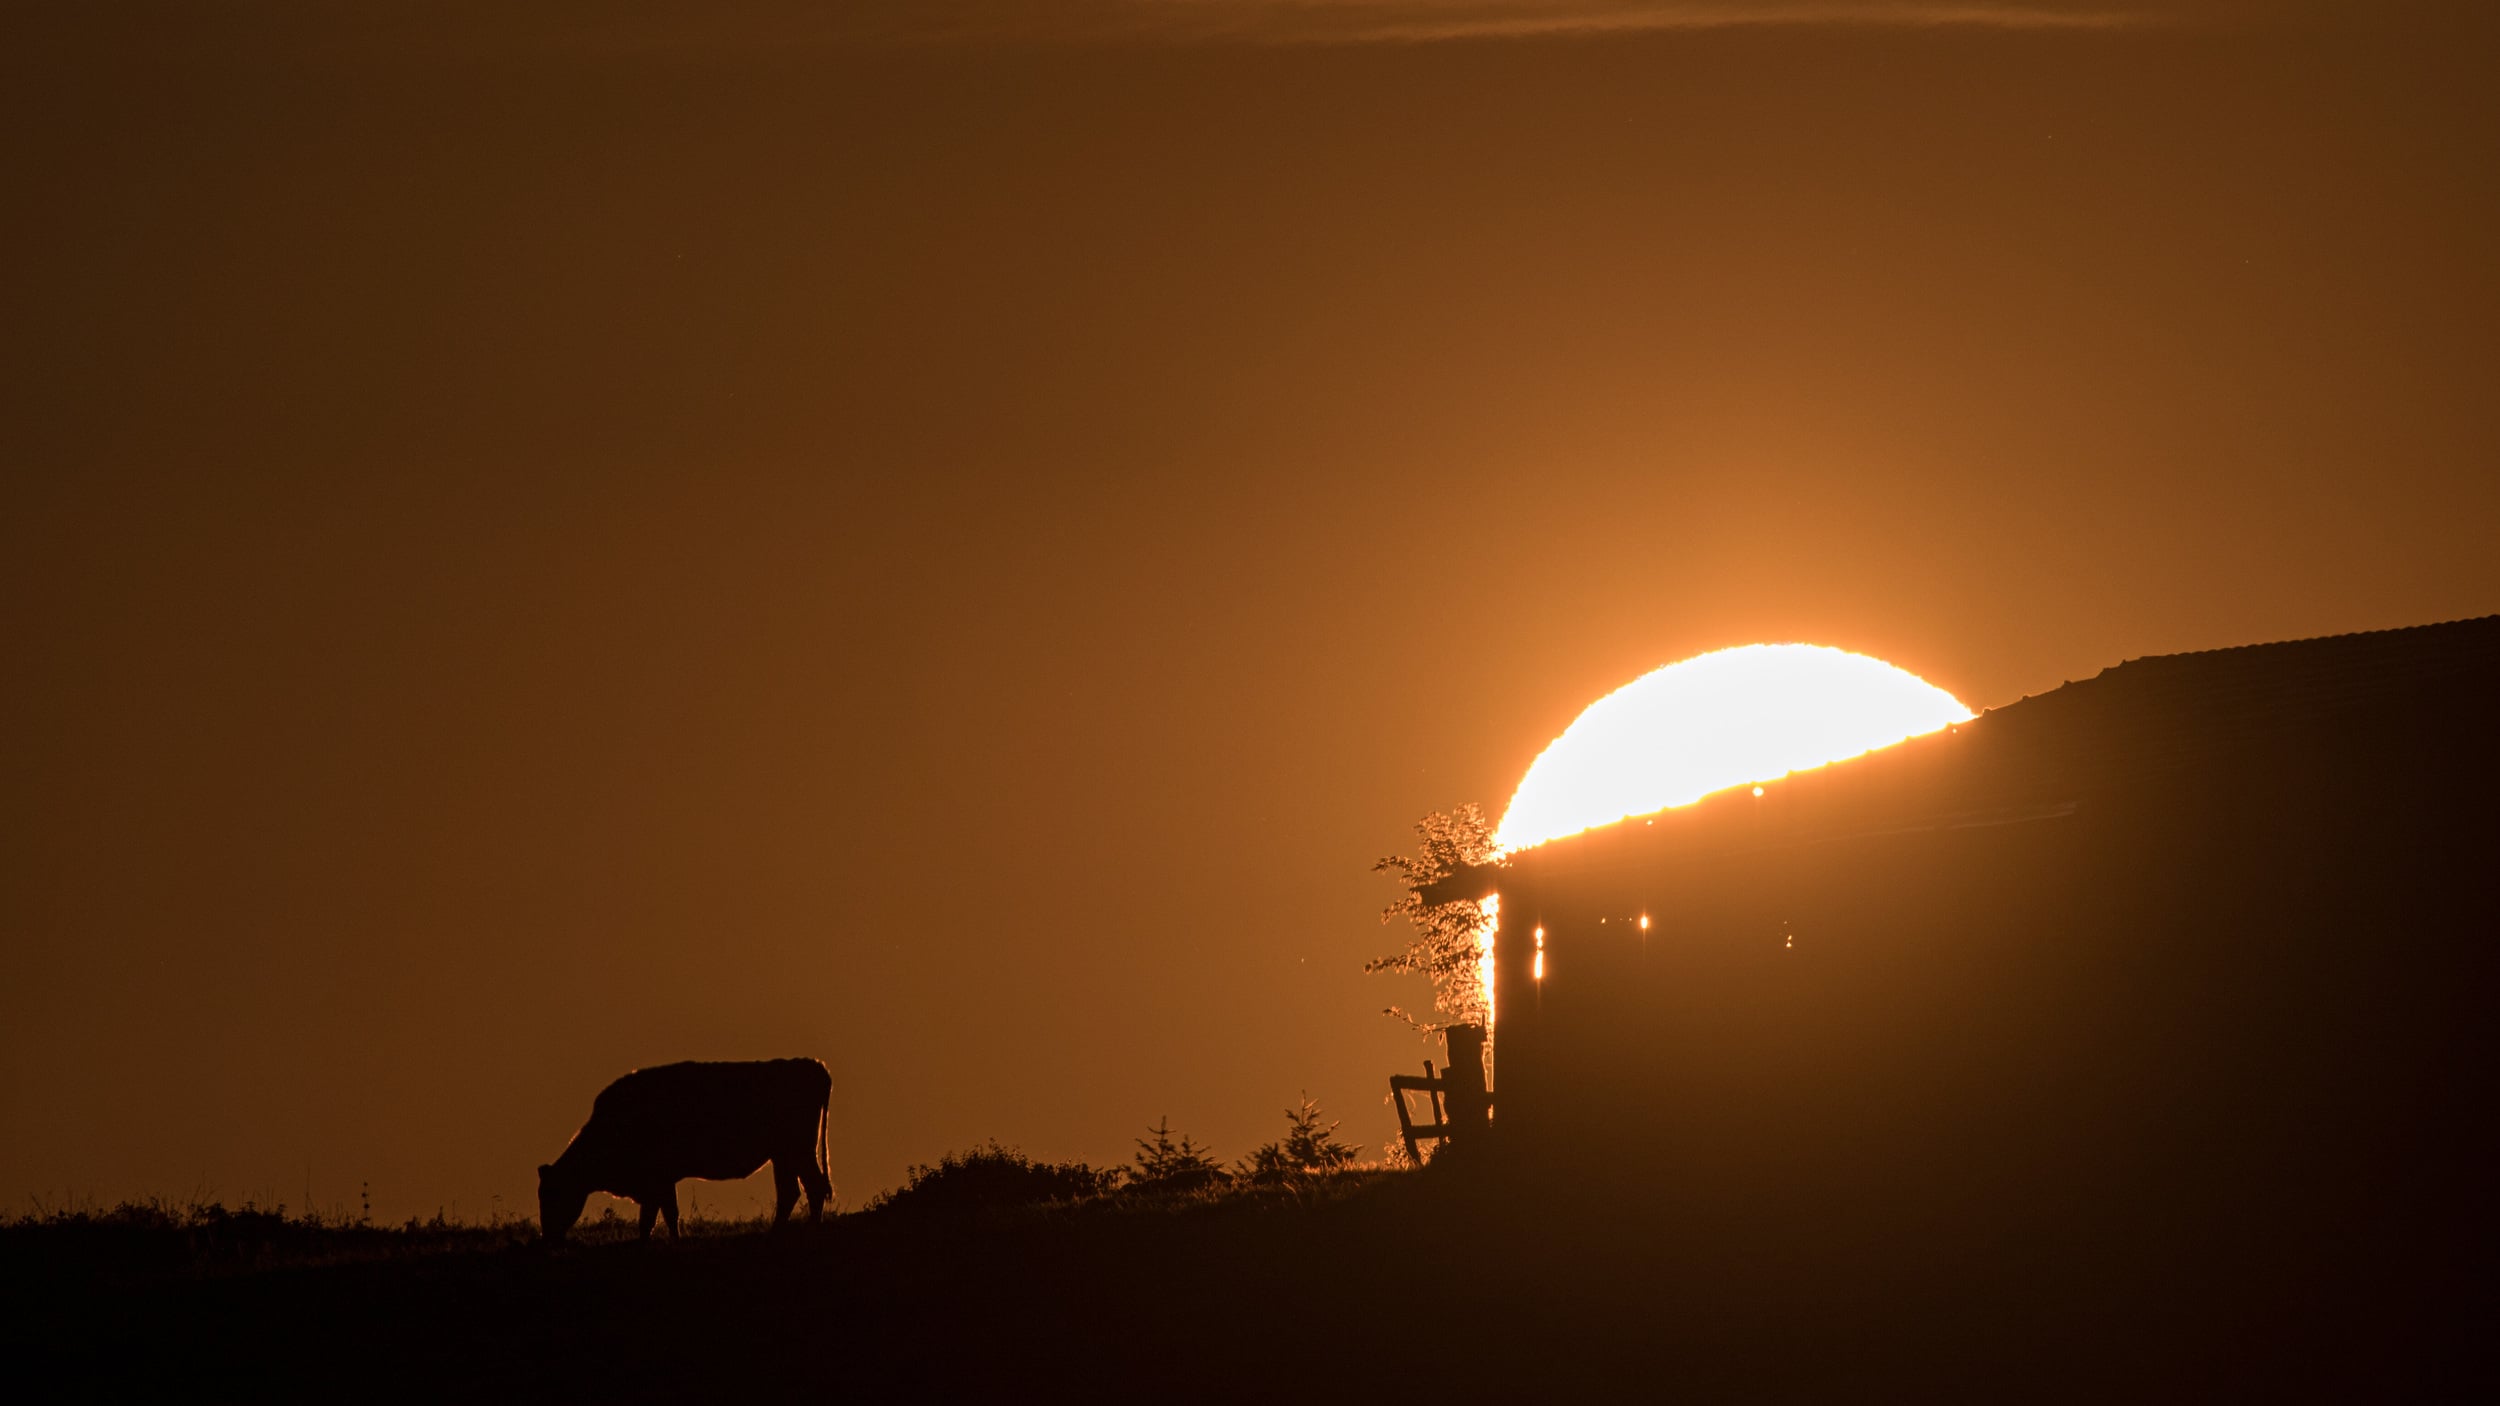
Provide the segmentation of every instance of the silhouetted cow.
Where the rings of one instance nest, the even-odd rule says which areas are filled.
[[[778,1227],[786,1222],[803,1184],[813,1221],[832,1189],[823,1159],[831,1080],[822,1062],[803,1058],[752,1062],[683,1062],[634,1071],[614,1081],[596,1097],[590,1118],[555,1162],[540,1166],[539,1200],[546,1237],[559,1241],[579,1218],[590,1192],[604,1191],[639,1203],[641,1236],[649,1238],[655,1215],[665,1215],[672,1239],[679,1229],[675,1183],[684,1178],[732,1180],[749,1176],[768,1160],[773,1163]]]

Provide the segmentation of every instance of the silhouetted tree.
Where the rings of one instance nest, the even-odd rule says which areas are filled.
[[[1298,1109],[1286,1109],[1289,1131],[1283,1140],[1256,1148],[1238,1167],[1239,1175],[1255,1184],[1278,1184],[1343,1169],[1360,1153],[1360,1146],[1341,1143],[1334,1137],[1338,1122],[1321,1123],[1321,1108],[1304,1092]]]
[[[1168,1115],[1147,1130],[1152,1138],[1135,1139],[1140,1150],[1136,1157],[1137,1170],[1130,1174],[1129,1191],[1185,1191],[1226,1183],[1231,1179],[1220,1163],[1185,1135],[1175,1140],[1168,1126]]]
[[[1383,924],[1405,917],[1412,927],[1412,939],[1402,951],[1365,964],[1366,973],[1423,974],[1431,980],[1438,1021],[1423,1021],[1394,1004],[1383,1012],[1429,1034],[1454,1023],[1488,1023],[1488,997],[1480,971],[1490,924],[1480,904],[1472,898],[1432,904],[1422,890],[1464,866],[1483,862],[1494,854],[1493,827],[1477,804],[1425,815],[1414,827],[1422,843],[1417,854],[1388,856],[1374,863],[1374,872],[1394,872],[1407,892],[1382,912]]]

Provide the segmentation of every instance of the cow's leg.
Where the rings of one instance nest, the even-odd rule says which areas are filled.
[[[679,1237],[679,1207],[675,1184],[671,1183],[659,1199],[659,1209],[666,1222],[670,1239],[675,1242]]]
[[[831,1183],[826,1170],[818,1164],[811,1148],[798,1175],[808,1198],[811,1222],[820,1221],[823,1208],[831,1193]]]
[[[776,1197],[776,1214],[774,1223],[776,1230],[786,1225],[799,1194],[799,1179],[791,1169],[791,1162],[777,1157],[771,1163]]]
[[[654,1221],[660,1210],[660,1202],[655,1198],[638,1200],[639,1214],[639,1238],[645,1241],[650,1240]]]

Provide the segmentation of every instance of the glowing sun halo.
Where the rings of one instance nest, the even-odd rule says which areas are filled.
[[[1721,650],[1655,670],[1590,705],[1529,767],[1496,831],[1496,842],[1504,851],[1526,848],[1624,818],[1684,804],[1721,789],[1760,782],[1858,755],[1972,717],[1954,696],[1882,660],[1823,646],[1768,643]]]

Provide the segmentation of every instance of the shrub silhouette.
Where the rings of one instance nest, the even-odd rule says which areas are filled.
[[[967,1152],[947,1152],[936,1164],[910,1166],[905,1185],[874,1197],[866,1208],[872,1211],[958,1212],[1020,1207],[1096,1197],[1115,1189],[1125,1172],[1120,1168],[1098,1169],[1080,1161],[1041,1163],[994,1141]]]
[[[1143,1193],[1186,1192],[1227,1185],[1233,1178],[1208,1152],[1185,1135],[1174,1140],[1165,1117],[1147,1130],[1152,1139],[1138,1138],[1135,1170],[1128,1173],[1127,1191]]]
[[[1359,1153],[1361,1146],[1342,1143],[1335,1138],[1336,1121],[1321,1125],[1321,1108],[1304,1092],[1298,1109],[1287,1109],[1288,1132],[1284,1140],[1259,1147],[1237,1167],[1239,1175],[1255,1185],[1272,1185],[1297,1181],[1347,1168]]]

